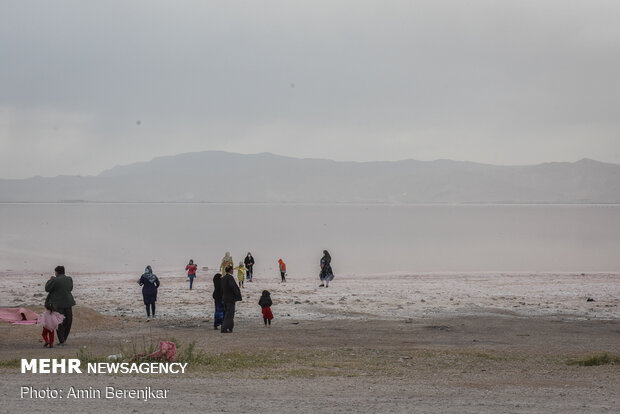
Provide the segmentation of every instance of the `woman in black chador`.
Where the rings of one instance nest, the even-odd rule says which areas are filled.
[[[334,277],[333,271],[331,265],[331,257],[328,251],[324,249],[323,256],[320,261],[320,268],[321,266],[320,277],[321,283],[318,287],[328,287],[330,282]]]

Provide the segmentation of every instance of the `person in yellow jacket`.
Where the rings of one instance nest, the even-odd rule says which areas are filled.
[[[234,269],[238,271],[237,276],[239,284],[239,285],[242,289],[244,287],[245,275],[247,271],[243,261],[240,261],[238,266],[234,268]]]
[[[227,266],[229,266],[234,267],[234,263],[232,258],[229,252],[226,252],[224,257],[222,259],[220,267],[220,272],[225,275],[225,270]]]

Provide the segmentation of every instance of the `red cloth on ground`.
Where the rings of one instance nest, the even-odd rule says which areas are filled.
[[[266,307],[262,308],[262,314],[264,319],[272,320],[274,318],[271,310],[270,307]]]
[[[175,362],[177,358],[177,349],[175,343],[170,341],[159,341],[159,349],[153,353],[145,356],[145,353],[137,354],[134,356],[133,360],[135,360],[142,357],[150,359],[164,359],[171,362]]]
[[[32,324],[36,324],[39,315],[35,312],[25,308],[0,308],[0,321],[11,322],[15,324],[28,325]]]

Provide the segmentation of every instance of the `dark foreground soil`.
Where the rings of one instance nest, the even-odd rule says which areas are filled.
[[[574,362],[606,353],[612,357],[620,355],[620,321],[580,320],[558,317],[520,317],[512,314],[487,312],[476,316],[456,316],[388,321],[374,320],[276,321],[271,328],[263,327],[261,321],[237,320],[234,334],[223,335],[213,329],[210,321],[141,320],[101,315],[91,309],[76,307],[74,327],[66,347],[43,349],[38,327],[0,325],[1,398],[0,412],[230,412],[237,413],[254,412],[334,412],[515,413],[591,413],[618,412],[620,408],[620,369],[619,365],[580,366]],[[174,339],[190,362],[188,373],[175,375],[21,374],[17,358],[81,358],[95,360],[112,354],[141,352],[161,340]],[[108,386],[124,389],[168,389],[168,398],[151,400],[94,398],[72,399],[19,398],[22,385],[37,389],[78,387],[82,389],[104,389]]]

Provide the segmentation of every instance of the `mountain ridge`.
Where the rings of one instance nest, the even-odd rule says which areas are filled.
[[[0,202],[54,202],[66,200],[79,200],[97,202],[262,202],[377,203],[400,204],[439,203],[620,203],[620,165],[601,162],[585,158],[574,162],[553,162],[530,165],[507,166],[450,160],[419,161],[414,159],[362,162],[290,157],[269,153],[251,154],[239,154],[221,151],[203,151],[158,157],[149,161],[115,166],[94,176],[33,177],[15,180],[0,180]]]

